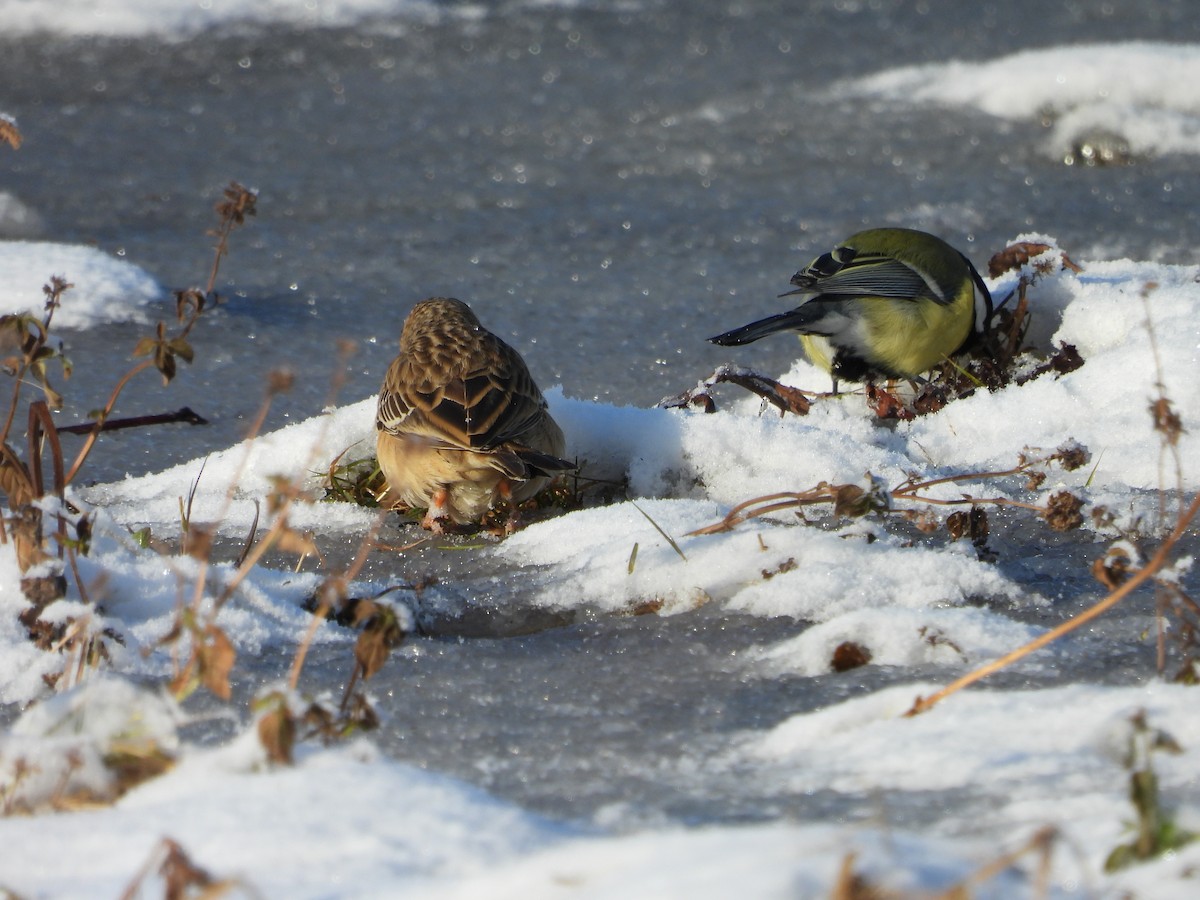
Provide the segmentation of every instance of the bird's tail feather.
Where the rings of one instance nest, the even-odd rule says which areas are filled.
[[[533,474],[552,476],[559,472],[573,470],[579,467],[577,463],[560,458],[526,446],[513,444],[516,454],[524,464],[532,470]]]
[[[708,339],[712,343],[723,346],[741,346],[758,340],[766,336],[783,331],[797,331],[803,333],[820,333],[812,330],[814,320],[819,319],[823,311],[810,304],[805,304],[791,311],[771,316],[748,324]]]

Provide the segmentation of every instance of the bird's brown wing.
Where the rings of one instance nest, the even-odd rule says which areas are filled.
[[[474,333],[470,342],[461,342],[454,353],[446,353],[444,344],[437,352],[415,352],[398,357],[390,368],[378,401],[377,428],[396,434],[426,438],[432,443],[450,448],[488,451],[508,441],[520,441],[545,413],[546,402],[516,351],[490,333]]]

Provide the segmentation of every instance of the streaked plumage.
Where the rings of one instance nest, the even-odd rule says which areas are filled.
[[[799,332],[806,354],[816,364],[830,372],[835,379],[915,378],[966,347],[974,336],[985,333],[992,314],[991,295],[971,262],[961,253],[934,235],[910,229],[882,228],[855,233],[830,252],[820,256],[790,279],[797,289],[782,296],[805,295],[802,303],[791,311],[760,320],[709,339],[725,347],[746,344],[773,333],[788,330]]]
[[[563,433],[551,417],[544,398],[517,352],[483,327],[467,305],[455,299],[433,298],[417,303],[405,321],[400,340],[400,352],[387,371],[379,396],[376,421],[378,461],[389,486],[382,501],[395,506],[429,509],[423,524],[438,531],[446,520],[459,524],[476,523],[502,497],[518,503],[539,492],[553,473],[574,468],[574,464],[560,458],[565,448]]]

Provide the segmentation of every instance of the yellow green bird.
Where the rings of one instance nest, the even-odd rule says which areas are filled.
[[[813,363],[831,373],[836,391],[837,380],[914,379],[965,348],[988,328],[993,311],[991,295],[979,274],[967,257],[936,236],[915,229],[877,228],[856,233],[796,273],[790,281],[797,289],[780,296],[805,295],[803,302],[793,310],[750,323],[709,339],[722,346],[740,346],[780,331],[798,331],[806,354]]]

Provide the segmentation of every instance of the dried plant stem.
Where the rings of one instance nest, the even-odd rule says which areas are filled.
[[[231,182],[224,192],[226,200],[217,206],[221,223],[215,235],[218,239],[206,289],[206,294],[211,295],[215,288],[221,260],[228,252],[228,240],[234,228],[244,224],[244,215],[254,215],[257,197],[256,192],[248,190],[236,182]]]
[[[1037,876],[1034,882],[1035,893],[1031,896],[1043,898],[1048,896],[1047,886],[1049,882],[1050,865],[1055,842],[1060,838],[1058,830],[1052,826],[1044,826],[1035,832],[1025,844],[996,858],[982,867],[975,873],[946,890],[932,896],[931,900],[960,900],[973,895],[971,889],[983,885],[1014,865],[1023,857],[1031,853],[1036,853],[1040,856]]]
[[[279,511],[266,536],[247,552],[243,553],[242,559],[233,576],[214,605],[213,616],[218,612],[280,533],[286,522],[286,506]],[[264,399],[244,441],[245,449],[234,475],[227,487],[222,506],[216,518],[218,522],[225,519],[237,487],[249,462],[254,440],[258,435],[271,405],[273,395],[269,393]],[[195,581],[191,606],[195,611],[200,609],[204,595],[210,561],[207,552],[200,560],[200,568]]]
[[[1014,500],[1002,497],[976,497],[969,495],[965,495],[961,498],[953,499],[939,499],[924,497],[912,497],[911,499],[921,503],[938,506],[969,505],[973,506],[984,505],[1023,509],[1039,513],[1046,513],[1046,508],[1037,504]],[[896,499],[909,499],[904,496]]]
[[[289,675],[289,688],[294,691],[297,687],[299,679],[307,653],[317,629],[324,620],[333,605],[328,598],[323,598],[314,613],[308,628],[294,656]],[[360,543],[355,557],[348,568],[334,580],[337,584],[344,585],[355,578],[361,570],[370,552],[375,546],[374,540],[387,517],[387,512],[385,511],[376,517],[371,527]]]
[[[211,296],[217,279],[221,259],[228,251],[228,241],[233,229],[244,224],[246,215],[255,215],[257,195],[236,182],[232,182],[224,191],[225,200],[216,207],[221,222],[215,234],[218,238],[206,291],[202,296],[195,290],[179,292],[177,296],[177,312],[181,324],[178,334],[170,340],[166,338],[164,324],[159,323],[157,341],[148,338],[143,340],[135,351],[135,355],[149,354],[149,358],[138,363],[120,379],[88,435],[66,479],[67,484],[72,481],[94,446],[104,422],[112,411],[120,395],[132,378],[151,366],[159,368],[168,382],[175,372],[175,356],[180,355],[190,362],[192,351],[186,340],[202,313],[206,297]],[[51,295],[42,342],[58,297]]]
[[[1163,367],[1151,310],[1150,296],[1157,287],[1157,283],[1151,282],[1143,286],[1141,298],[1146,317],[1145,328],[1155,369],[1155,386],[1157,393],[1155,400],[1155,407],[1160,409],[1169,405],[1163,375]],[[1183,481],[1182,464],[1178,451],[1176,436],[1164,433],[1161,443],[1159,485],[1165,481],[1161,469],[1163,462],[1162,457],[1169,453],[1173,456],[1177,489],[1182,490]],[[1160,490],[1160,515],[1165,515],[1165,500],[1161,499],[1162,492]],[[1156,429],[1163,433],[1162,427]],[[1156,426],[1163,424],[1156,421]]]
[[[35,340],[31,350],[26,352],[18,370],[14,374],[12,396],[3,428],[0,432],[0,443],[6,442],[11,431],[19,401],[20,392],[24,382],[24,377],[28,370],[31,356],[47,342],[49,335],[46,326],[32,319],[28,321],[38,330],[38,336]]]
[[[21,375],[23,373],[17,373],[17,377],[14,378],[13,390],[8,411],[3,428],[0,432],[0,443],[6,442],[13,423],[18,405],[20,392],[23,382]]]
[[[643,510],[634,502],[630,501],[633,506],[658,532],[681,559],[686,562],[687,558],[675,540],[648,514]]]
[[[1027,288],[1031,282],[1022,277],[1018,285],[1018,302],[1012,316],[1012,323],[1007,338],[1007,342],[1005,350],[1009,363],[1016,356],[1026,323],[1026,318],[1028,307]]]
[[[131,380],[137,375],[155,364],[151,358],[140,362],[133,366],[118,382],[111,393],[107,402],[97,419],[96,423],[88,434],[70,469],[65,478],[65,483],[71,483],[89,455],[101,431],[101,425],[113,409],[120,395]]]
[[[778,408],[781,415],[788,412],[798,415],[806,415],[811,407],[810,397],[819,395],[789,386],[749,368],[724,363],[693,388],[680,394],[664,398],[657,405],[661,408],[684,408],[694,405],[701,406],[708,414],[717,411],[710,390],[719,383],[733,383],[750,391]]]
[[[1021,453],[1019,464],[1004,470],[968,472],[920,481],[911,475],[897,487],[886,492],[886,502],[878,502],[868,497],[862,488],[847,484],[838,485],[822,482],[804,492],[779,492],[747,500],[735,506],[718,522],[689,532],[687,536],[704,535],[726,532],[746,520],[782,510],[818,504],[832,504],[835,514],[863,515],[868,512],[907,514],[910,509],[893,509],[891,504],[896,501],[905,501],[933,506],[1000,506],[1030,510],[1049,519],[1055,514],[1056,499],[1053,495],[1046,506],[1000,497],[975,497],[965,493],[960,498],[942,499],[925,496],[922,492],[941,485],[1008,477],[1028,472],[1056,460],[1067,470],[1073,470],[1086,462],[1086,451],[1067,444],[1052,453],[1030,458]],[[879,501],[885,496],[880,492]]]
[[[822,503],[831,502],[830,495],[815,490],[807,492],[779,492],[751,499],[738,504],[719,522],[688,532],[686,536],[698,536],[726,532],[744,521],[781,510]],[[754,509],[757,504],[767,504]]]
[[[333,607],[327,599],[323,599],[313,613],[308,627],[295,653],[289,672],[288,685],[289,689],[293,691],[297,689],[299,679],[309,648],[317,630]]]
[[[973,481],[1007,477],[1020,474],[1035,465],[1047,461],[1040,458],[1033,460],[1028,460],[1006,470],[980,471],[951,475],[919,482],[915,482],[910,479],[892,491],[893,496],[897,498],[911,497],[927,502],[937,502],[917,495],[917,491],[944,484],[952,484]]]
[[[99,425],[99,431],[111,431],[155,425],[181,423],[195,425],[209,424],[206,420],[189,407],[185,406],[173,412],[151,414],[104,420]],[[59,434],[88,434],[96,429],[96,422],[86,422],[81,424],[60,426],[56,429]]]
[[[905,715],[912,716],[926,711],[948,696],[1006,667],[1085,624],[1114,606],[1152,577],[1167,564],[1171,552],[1200,510],[1200,495],[1196,496],[1189,507],[1180,517],[1175,528],[1145,565],[1125,582],[1092,607],[1021,647],[963,676],[927,698],[918,697],[913,706]]]
[[[243,553],[235,572],[225,585],[213,604],[213,617],[223,607],[267,551],[289,532],[288,513],[296,498],[297,490],[291,490],[283,498],[274,512],[274,519],[265,536]],[[224,503],[217,520],[223,520],[232,502],[234,493],[249,462],[253,444],[265,422],[274,395],[290,386],[290,376],[273,373],[267,395],[264,400],[244,442],[246,450],[226,491]],[[197,576],[193,591],[192,608],[199,611],[203,599],[210,562],[207,555],[201,560],[201,569]],[[336,368],[330,398],[331,404],[344,379],[345,362],[353,351],[353,345],[347,343],[339,346],[339,364]],[[323,446],[329,427],[329,421],[326,417],[316,439],[310,447],[306,470],[315,462],[319,447]]]
[[[214,620],[216,614],[228,601],[236,590],[265,554],[275,543],[287,527],[285,515],[279,514],[265,536],[255,544],[249,553],[245,554],[241,565],[237,567],[233,576],[225,586],[220,595],[214,602]],[[203,596],[205,577],[197,578],[194,606],[198,609]],[[208,565],[208,560],[205,560],[205,569]]]
[[[220,609],[261,558],[290,528],[288,524],[288,513],[296,498],[298,488],[288,492],[275,511],[275,518],[266,536],[245,554],[233,577],[216,600],[213,612]],[[251,444],[263,426],[273,396],[276,391],[272,389],[262,405],[247,439],[247,451],[242,459],[237,473],[227,489],[225,510],[232,501],[233,493],[249,460]],[[354,349],[352,345],[346,344],[339,347],[339,363],[336,368],[330,398],[330,406],[343,382],[345,363]],[[319,447],[323,446],[330,426],[330,420],[326,416],[315,440],[309,448],[309,455],[304,468],[309,471],[315,463]],[[197,583],[194,604],[198,610],[203,594],[203,578]],[[223,509],[220,518],[225,518]]]
[[[737,505],[719,522],[688,532],[686,536],[699,536],[726,532],[745,521],[783,510],[825,504],[836,504],[835,485],[826,489],[816,488],[806,492],[781,492],[751,499]],[[900,488],[889,492],[894,500],[907,500],[935,506],[977,506],[986,505],[1025,509],[1041,514],[1047,513],[1046,507],[1002,497],[976,497],[969,495],[952,499],[938,499],[918,495],[914,492],[936,483],[1004,475],[1009,473],[987,473],[975,475],[947,478],[914,486],[910,489]]]

